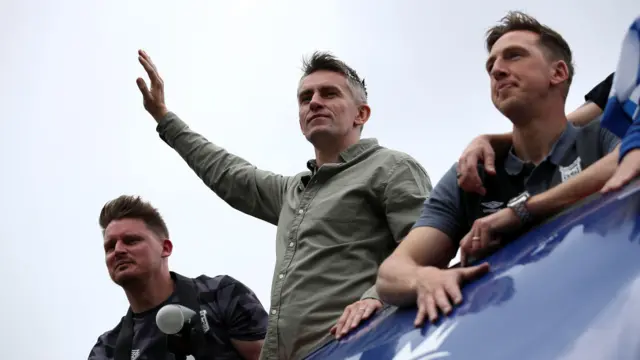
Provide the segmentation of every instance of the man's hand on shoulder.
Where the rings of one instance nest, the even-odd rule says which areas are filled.
[[[377,311],[383,307],[383,305],[381,301],[377,299],[368,298],[356,302],[346,307],[342,315],[336,324],[331,328],[330,332],[338,339],[347,334],[358,326],[362,321],[367,319]]]
[[[478,163],[484,162],[486,172],[490,175],[495,175],[495,153],[491,145],[490,139],[488,135],[482,135],[475,138],[465,149],[458,161],[456,170],[457,174],[458,186],[467,192],[471,192],[483,195],[487,192],[480,178],[477,168]]]
[[[164,83],[151,59],[147,53],[142,50],[138,50],[138,59],[149,77],[151,86],[149,89],[143,78],[138,78],[136,82],[143,97],[143,103],[145,108],[154,118],[158,123],[168,112],[165,102],[164,95]]]

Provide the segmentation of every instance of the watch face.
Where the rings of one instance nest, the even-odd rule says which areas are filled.
[[[510,207],[516,206],[520,201],[521,203],[522,197],[520,196],[517,197],[511,200],[508,204],[509,208]]]
[[[511,200],[508,204],[508,206],[516,206],[520,204],[526,202],[526,201],[529,197],[528,191],[527,193],[526,191]]]

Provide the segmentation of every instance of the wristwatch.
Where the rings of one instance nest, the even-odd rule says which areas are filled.
[[[526,206],[527,202],[531,196],[529,192],[525,191],[508,202],[507,207],[513,210],[523,223],[527,223],[532,220],[532,216]]]

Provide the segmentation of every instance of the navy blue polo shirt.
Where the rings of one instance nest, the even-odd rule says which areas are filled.
[[[577,152],[575,144],[587,127],[598,127],[600,144],[595,144],[603,150],[599,157],[604,156],[615,149],[620,140],[608,130],[600,127],[599,122],[594,121],[585,127],[579,128],[569,123],[544,160],[536,166],[531,163],[526,163],[517,157],[512,148],[502,163],[507,176],[518,176],[524,179],[522,183],[522,192],[526,190],[533,195],[543,192],[549,189],[553,177],[559,172],[563,182],[576,175],[586,168],[580,161],[581,157]],[[454,164],[433,189],[430,197],[425,201],[421,214],[413,227],[432,227],[444,232],[449,238],[457,244],[470,230],[470,225],[478,218],[470,219],[465,209],[467,204],[463,203],[462,189],[458,186],[456,174],[456,164]],[[487,215],[506,207],[506,202],[487,201],[481,203],[483,213]],[[559,161],[569,155],[577,159],[569,165],[561,166]],[[569,153],[574,152],[575,156]]]

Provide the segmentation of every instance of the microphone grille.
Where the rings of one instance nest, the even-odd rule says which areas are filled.
[[[182,328],[184,324],[184,316],[181,310],[178,306],[174,305],[166,305],[159,310],[156,316],[156,322],[159,329],[164,333],[170,335],[178,333]]]

